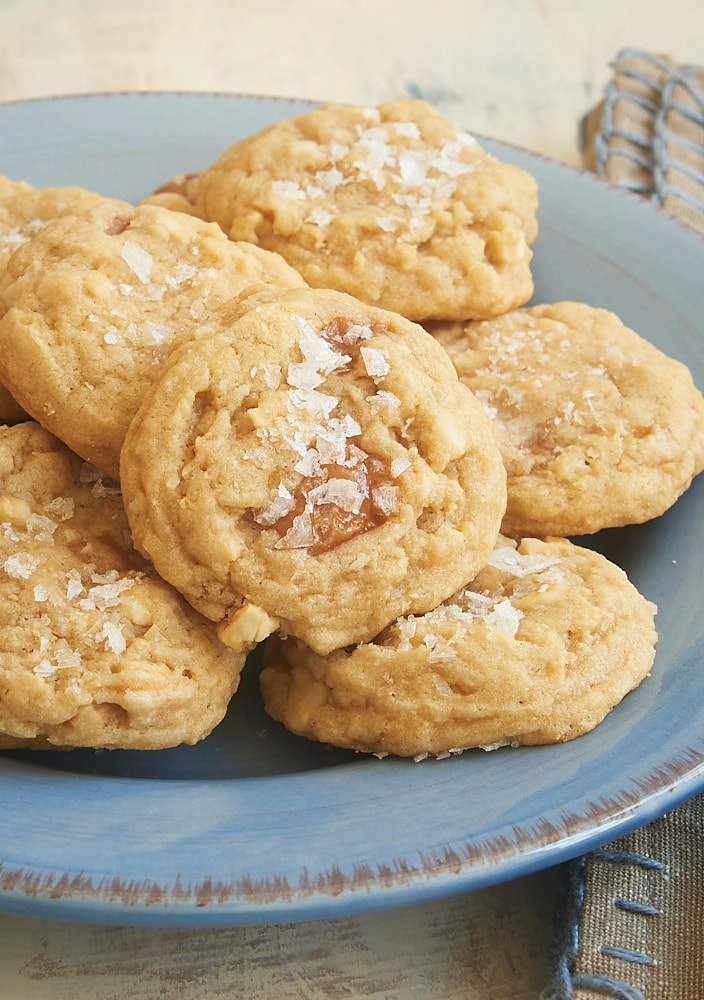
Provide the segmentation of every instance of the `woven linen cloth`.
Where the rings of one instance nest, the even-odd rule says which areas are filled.
[[[704,66],[678,65],[669,57],[629,48],[621,51],[614,64],[613,76],[606,89],[604,98],[581,123],[581,146],[584,165],[612,182],[649,197],[691,226],[704,232]]]
[[[593,1000],[616,997],[625,1000],[702,1000],[704,994],[704,798],[701,794],[650,824],[564,866],[559,875],[559,893],[555,911],[550,984],[543,994],[543,1000]]]
[[[558,877],[558,897],[555,910],[549,984],[542,996],[543,1000],[599,1000],[606,997],[627,1000],[704,1000],[704,795],[698,795],[649,824],[561,867]],[[685,223],[704,233],[704,68],[677,65],[672,58],[629,48],[619,53],[603,100],[580,123],[583,165],[609,180],[660,204]]]

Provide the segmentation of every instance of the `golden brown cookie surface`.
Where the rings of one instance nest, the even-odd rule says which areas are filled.
[[[265,281],[300,287],[303,279],[279,257],[253,246],[232,243],[217,227],[190,216],[149,205],[137,206],[104,197],[96,208],[50,222],[12,255],[7,265],[8,280],[4,295],[7,311],[0,324],[0,377],[27,412],[84,458],[115,478],[119,475],[119,452],[127,425],[166,354],[179,337],[195,335],[200,325],[245,288]]]
[[[24,182],[16,182],[0,174],[0,316],[4,311],[2,289],[5,282],[5,271],[9,258],[13,252],[40,231],[48,221],[69,212],[76,212],[96,204],[101,198],[97,195],[78,187],[35,188]],[[4,422],[25,419],[27,414],[4,385],[0,385],[0,421]]]
[[[100,479],[93,479],[82,461],[36,423],[29,421],[0,431],[0,747],[31,745],[35,742],[58,746],[152,749],[199,741],[222,719],[239,680],[244,658],[223,646],[216,637],[212,624],[197,614],[132,548],[121,498]]]
[[[654,518],[670,507],[704,468],[704,401],[687,368],[626,327],[612,312],[572,301],[517,310],[491,321],[466,324],[439,324],[430,328],[452,359],[462,381],[477,395],[491,415],[507,469],[509,500],[502,530],[509,535],[578,535]]]
[[[293,732],[322,742],[367,752],[415,757],[447,754],[471,747],[550,743],[572,739],[592,729],[651,669],[656,638],[653,622],[654,606],[638,593],[622,571],[603,556],[563,539],[525,539],[517,546],[501,538],[486,568],[466,587],[428,615],[401,617],[371,642],[320,657],[298,640],[273,637],[267,641],[261,684],[267,711]]]
[[[492,548],[505,506],[505,474],[489,419],[458,378],[446,354],[420,326],[339,292],[304,289],[255,293],[243,297],[224,328],[181,347],[173,353],[131,425],[123,447],[121,480],[135,541],[168,580],[209,617],[222,622],[224,642],[260,639],[278,626],[323,651],[370,637],[398,614],[434,606],[483,564]]]
[[[63,216],[80,214],[103,203],[103,197],[97,193],[75,186],[36,188],[24,182],[17,182],[0,175],[0,315],[3,311],[2,290],[6,280],[4,273],[10,257],[15,250],[26,243],[36,235],[50,222]]]
[[[246,240],[283,254],[312,287],[333,287],[417,321],[428,318],[459,319],[493,316],[528,301],[532,293],[529,246],[536,235],[536,184],[527,172],[488,155],[475,140],[423,101],[405,100],[370,108],[328,105],[293,119],[283,120],[234,145],[199,176],[195,207],[202,217],[217,221],[232,239]]]

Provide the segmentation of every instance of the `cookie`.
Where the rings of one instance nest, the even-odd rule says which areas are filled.
[[[69,214],[78,214],[100,205],[104,200],[100,194],[76,186],[36,188],[25,182],[12,180],[0,174],[0,312],[3,311],[2,292],[5,282],[4,274],[10,257],[15,250],[26,243],[38,233],[51,221]]]
[[[267,712],[295,734],[359,751],[408,757],[441,756],[472,747],[554,743],[572,739],[593,729],[651,670],[655,647],[654,606],[638,593],[622,571],[602,555],[562,539],[524,539],[517,545],[502,538],[484,568],[471,583],[429,614],[401,617],[371,642],[319,656],[298,640],[273,637],[267,640],[260,682]]]
[[[370,638],[399,614],[429,610],[482,566],[492,549],[505,507],[505,474],[490,422],[479,403],[460,382],[443,348],[419,325],[333,290],[269,290],[243,295],[223,327],[174,350],[130,426],[122,449],[121,480],[134,542],[201,613],[220,623],[220,637],[235,648],[279,629],[302,638],[320,652]]]
[[[238,683],[244,657],[223,646],[210,623],[192,609],[132,548],[121,498],[63,444],[32,421],[0,429],[0,747],[37,746],[155,749],[202,740],[221,720]]]
[[[7,311],[0,324],[0,377],[20,405],[34,418],[83,457],[114,478],[119,475],[119,453],[126,427],[174,341],[196,334],[202,323],[245,288],[267,281],[294,287],[305,283],[279,256],[250,245],[230,242],[216,225],[153,205],[134,206],[119,200],[102,198],[99,205],[77,216],[65,216],[48,223],[7,262],[8,282],[3,293]]]
[[[532,175],[487,153],[474,138],[454,125],[423,100],[401,100],[370,108],[329,104],[297,117],[277,122],[231,146],[200,175],[195,194],[196,208],[201,217],[218,222],[232,239],[250,241],[284,256],[303,276],[309,286],[341,290],[373,305],[396,311],[413,320],[488,318],[525,303],[533,292],[530,245],[536,236],[537,187]]]
[[[25,182],[15,181],[0,174],[0,316],[4,310],[2,294],[7,262],[14,250],[35,235],[48,221],[69,211],[76,212],[99,201],[99,196],[77,187],[35,188]],[[27,414],[4,385],[0,385],[0,422],[10,422],[26,418]]]
[[[439,324],[429,328],[454,362],[460,378],[484,404],[493,422],[508,474],[508,505],[502,529],[508,535],[586,535],[604,528],[644,522],[667,511],[704,467],[704,400],[685,365],[669,357],[623,324],[612,312],[572,301],[520,309],[491,321],[466,324]]]

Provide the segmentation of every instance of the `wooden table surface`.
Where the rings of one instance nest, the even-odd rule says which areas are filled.
[[[610,62],[621,47],[634,46],[672,55],[680,62],[703,62],[704,46],[700,0],[672,0],[667,4],[601,0],[579,5],[570,0],[492,0],[492,4],[458,0],[344,0],[257,0],[256,4],[233,0],[122,0],[117,5],[77,0],[0,0],[0,100],[107,91],[160,90],[243,93],[367,103],[407,96],[422,96],[472,131],[511,142],[573,164],[579,163],[578,121],[600,97],[610,74]],[[198,1000],[206,998],[372,998],[389,1000],[537,1000],[545,982],[555,872],[548,871],[465,895],[409,908],[309,924],[196,930],[102,927],[0,915],[0,999],[5,1000]]]

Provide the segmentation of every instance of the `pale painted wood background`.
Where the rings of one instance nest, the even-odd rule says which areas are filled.
[[[576,122],[599,96],[609,76],[609,62],[620,48],[629,45],[673,54],[679,61],[704,61],[704,22],[700,0],[627,0],[578,3],[573,0],[327,0],[197,0],[122,0],[114,4],[88,0],[0,0],[0,99],[122,89],[224,91],[367,103],[411,94],[424,96],[474,131],[516,143],[571,162],[577,161]]]
[[[118,0],[0,0],[0,100],[114,90],[218,91],[369,103],[402,96],[423,96],[469,129],[578,165],[578,121],[600,97],[610,74],[609,64],[621,47],[634,46],[672,55],[680,62],[704,63],[704,18],[700,0],[591,0],[590,4],[567,0],[259,0]],[[311,925],[190,931],[105,928],[0,916],[0,1000],[201,1000],[221,998],[326,1000],[341,997],[383,1000],[537,1000],[544,983],[554,872],[545,872],[505,885],[420,907]]]

